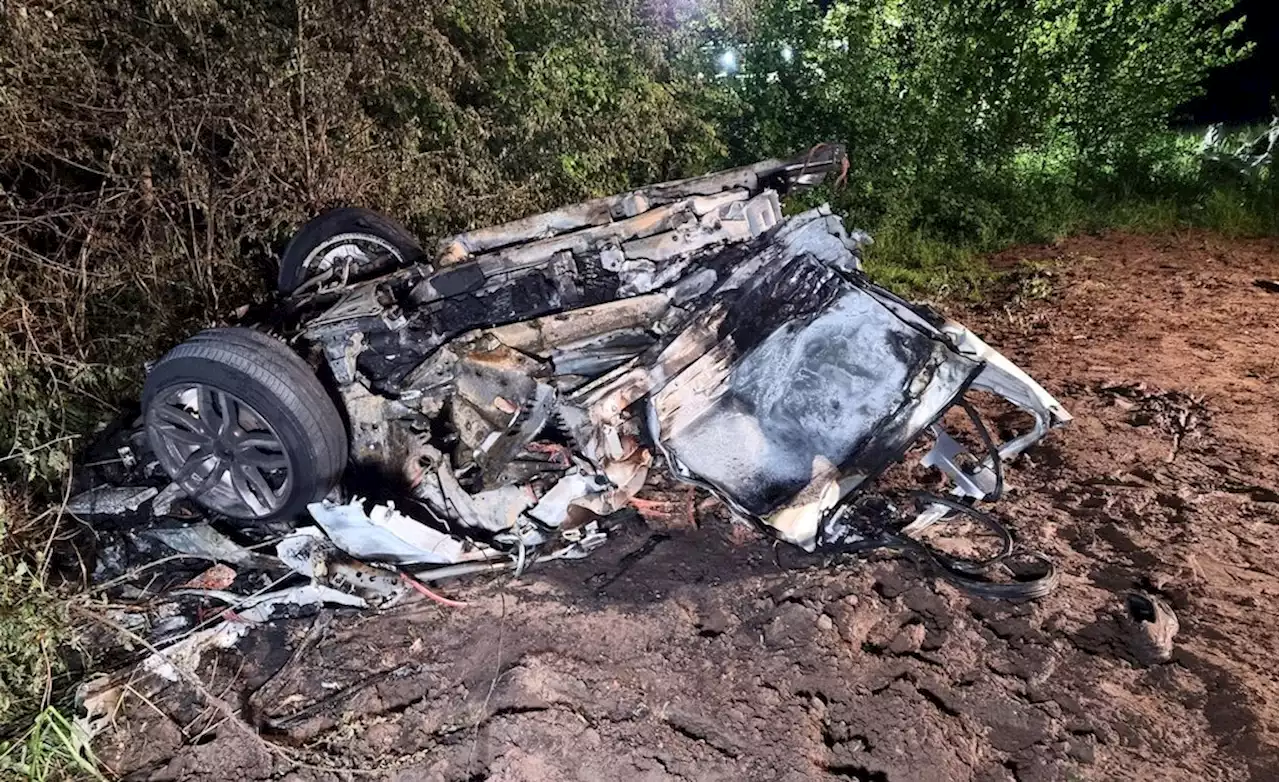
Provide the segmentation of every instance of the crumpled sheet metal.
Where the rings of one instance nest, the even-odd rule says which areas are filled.
[[[74,515],[121,515],[130,511],[137,511],[143,504],[157,496],[161,492],[155,487],[118,486],[102,485],[92,488],[72,498],[66,505],[65,510]]]
[[[411,373],[409,394],[448,394],[449,400],[419,407],[430,412],[448,407],[466,459],[475,460],[483,491],[467,492],[454,475],[456,462],[435,451],[416,492],[443,520],[492,532],[533,522],[545,528],[558,527],[574,505],[602,515],[622,507],[647,475],[648,453],[637,445],[644,427],[678,475],[714,488],[740,514],[775,525],[784,539],[811,550],[822,514],[895,455],[949,404],[980,367],[883,305],[867,284],[851,282],[864,238],[850,236],[827,208],[818,208],[779,222],[780,212],[769,206],[756,234],[745,232],[723,242],[750,242],[732,258],[676,232],[664,239],[683,249],[661,257],[666,287],[638,296],[468,332],[453,339]],[[508,467],[536,445],[550,423],[604,480],[593,485],[584,466],[532,491],[514,489]],[[594,377],[563,371],[566,344],[604,351],[609,358],[592,366]],[[648,419],[635,416],[635,404],[649,397]],[[716,203],[694,207],[715,215]]]
[[[822,145],[806,155],[654,186],[454,237],[442,243],[435,267],[421,263],[368,281],[308,292],[287,335],[300,350],[326,362],[351,422],[352,468],[385,499],[370,504],[341,491],[308,509],[325,541],[352,558],[379,565],[376,582],[397,568],[412,568],[419,578],[505,568],[585,553],[602,538],[595,521],[623,508],[643,484],[657,454],[677,478],[706,487],[743,518],[804,549],[842,542],[851,497],[930,430],[936,441],[926,460],[951,478],[953,495],[980,500],[993,492],[1001,460],[1015,455],[1071,418],[1044,389],[966,329],[873,285],[861,272],[861,251],[871,238],[848,230],[826,205],[784,218],[778,195],[812,184],[844,164],[842,148]],[[1035,427],[976,460],[964,454],[939,422],[968,389],[989,390],[1031,413]],[[389,596],[351,589],[343,564],[317,538],[292,538],[277,559],[319,586],[382,605]],[[925,509],[904,532],[914,533],[951,513],[942,500]],[[121,492],[112,501],[137,502]]]
[[[803,255],[774,262],[726,308],[716,330],[718,341],[652,396],[651,437],[660,444],[675,472],[715,488],[732,506],[775,527],[783,539],[811,551],[816,545],[820,520],[838,499],[886,466],[957,398],[982,365],[949,349],[947,345],[901,321],[863,289]],[[792,303],[762,317],[761,306],[774,299]]]
[[[307,506],[310,515],[334,545],[356,558],[368,561],[392,563],[401,565],[448,564],[491,558],[496,553],[486,547],[478,546],[462,538],[442,532],[412,519],[397,511],[393,506],[377,505],[367,512],[362,499],[356,498],[349,502],[341,504],[325,501]]]
[[[457,235],[441,242],[438,254],[438,264],[448,266],[478,254],[605,225],[659,210],[672,202],[687,200],[694,202],[693,212],[700,217],[714,208],[708,198],[728,192],[752,194],[771,189],[782,193],[816,184],[830,172],[845,165],[845,149],[839,144],[821,144],[801,156],[788,160],[770,159],[746,166],[683,180],[661,183],[625,193],[598,199],[510,222]]]
[[[228,563],[241,567],[256,568],[262,569],[271,566],[269,560],[261,554],[244,548],[215,530],[208,523],[200,522],[180,527],[167,527],[159,526],[146,530],[147,535],[161,542],[176,552]]]
[[[364,563],[350,553],[342,550],[316,528],[304,527],[277,544],[276,551],[277,557],[295,572],[312,579],[312,584],[358,598],[370,607],[385,608],[396,604],[409,592],[396,570]]]

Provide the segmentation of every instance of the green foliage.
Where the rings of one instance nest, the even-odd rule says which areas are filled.
[[[961,245],[928,237],[918,230],[898,227],[886,227],[877,233],[866,257],[866,271],[877,282],[903,295],[924,295],[932,298],[981,299],[994,277],[979,253]]]
[[[837,206],[855,223],[878,231],[920,231],[925,237],[987,249],[1061,230],[1071,225],[1055,216],[1082,207],[1173,197],[1182,211],[1205,206],[1221,183],[1186,167],[1195,160],[1167,128],[1174,109],[1195,95],[1208,70],[1246,54],[1249,45],[1235,41],[1240,23],[1221,24],[1233,0],[1135,0],[1128,2],[1042,0],[1033,3],[992,0],[847,0],[820,5],[806,0],[763,0],[745,33],[735,38],[727,24],[704,21],[716,48],[738,51],[740,70],[718,78],[720,123],[734,159],[745,160],[801,148],[827,138],[845,141],[850,150],[849,188],[835,197]],[[710,48],[689,65],[711,72]]]
[[[13,720],[39,711],[55,692],[55,677],[62,673],[63,664],[58,652],[69,640],[67,606],[47,589],[42,574],[20,557],[0,554],[0,716],[5,719],[0,728],[9,727]],[[8,533],[7,526],[15,520],[12,506],[6,497],[0,496],[0,533]]]
[[[75,779],[105,781],[85,731],[55,707],[48,707],[40,712],[23,735],[12,741],[0,742],[0,773],[35,782]]]

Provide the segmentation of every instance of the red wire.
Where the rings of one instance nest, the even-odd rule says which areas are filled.
[[[434,592],[419,581],[408,574],[401,572],[401,579],[411,586],[414,590],[427,597],[433,601],[449,607],[461,608],[466,606],[466,603],[449,599],[442,596]]]

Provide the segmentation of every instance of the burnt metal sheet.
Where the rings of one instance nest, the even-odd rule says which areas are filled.
[[[844,146],[837,144],[821,144],[789,160],[770,159],[746,166],[682,180],[660,183],[629,192],[577,204],[503,224],[462,233],[440,242],[437,265],[447,266],[473,255],[589,229],[654,211],[671,202],[699,196],[713,196],[727,191],[742,190],[753,193],[769,188],[783,194],[793,189],[810,186],[819,182],[830,172],[846,165]]]
[[[474,545],[463,539],[435,529],[406,517],[391,506],[377,505],[366,511],[364,499],[356,498],[345,504],[326,502],[316,503],[309,507],[310,515],[335,545],[352,556],[368,561],[401,564],[450,564],[487,558],[492,552]]]
[[[677,471],[712,488],[741,512],[768,521],[789,508],[799,498],[812,508],[803,522],[789,519],[783,537],[810,550],[816,543],[818,521],[840,496],[893,461],[955,400],[982,368],[982,363],[954,352],[945,342],[905,322],[867,293],[864,282],[845,277],[804,255],[765,266],[766,274],[718,302],[724,310],[716,325],[716,342],[653,395],[652,433]]]

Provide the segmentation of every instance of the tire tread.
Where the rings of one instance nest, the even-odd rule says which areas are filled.
[[[294,418],[307,453],[299,455],[299,460],[316,480],[312,493],[323,496],[340,478],[347,461],[348,438],[341,415],[310,366],[280,340],[246,328],[216,328],[202,331],[172,349],[154,365],[144,385],[142,402],[145,410],[165,387],[189,378],[190,373],[214,375],[202,381],[218,387],[217,373],[230,371],[239,374],[255,385],[286,415]],[[259,410],[264,416],[280,412]],[[272,425],[278,428],[284,422],[273,420]],[[304,497],[304,504],[319,497]]]

